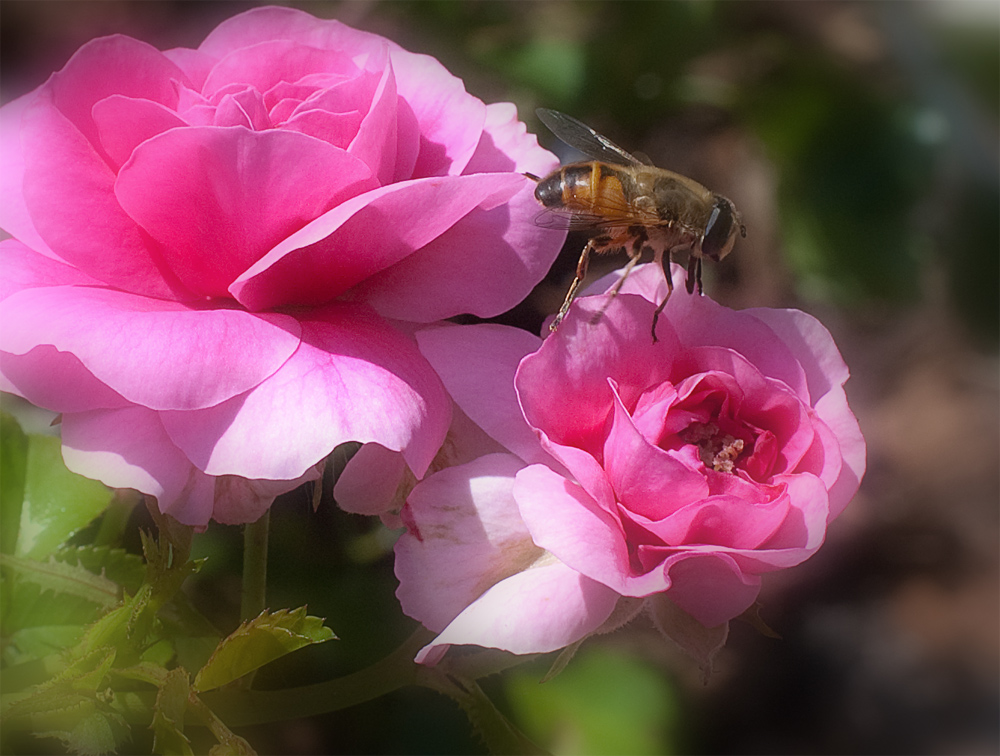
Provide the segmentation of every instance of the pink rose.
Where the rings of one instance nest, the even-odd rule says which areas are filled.
[[[222,24],[196,49],[161,51],[125,36],[92,40],[41,87],[0,110],[0,226],[14,237],[3,242],[2,387],[62,415],[64,455],[72,469],[116,487],[131,487],[157,497],[161,509],[188,524],[255,520],[278,494],[317,474],[314,467],[338,444],[355,439],[400,452],[415,475],[422,475],[446,436],[452,404],[410,335],[414,326],[466,312],[491,317],[518,303],[542,277],[560,248],[563,234],[534,227],[533,183],[520,172],[543,174],[557,163],[521,125],[511,104],[484,105],[433,58],[408,52],[383,38],[288,8],[254,8]]]
[[[522,653],[550,651],[620,624],[645,605],[664,630],[692,649],[703,642],[724,643],[726,623],[754,605],[764,573],[798,565],[820,548],[828,526],[855,494],[865,467],[865,445],[842,388],[849,374],[829,333],[813,318],[797,310],[729,310],[704,297],[686,295],[679,284],[684,271],[675,266],[676,290],[659,321],[656,344],[648,332],[655,308],[666,292],[661,273],[652,265],[637,267],[616,299],[597,296],[578,300],[559,329],[543,342],[524,332],[492,326],[444,327],[419,332],[418,341],[460,408],[506,450],[432,475],[414,487],[402,515],[409,528],[396,547],[399,595],[405,611],[441,635],[417,658],[434,663],[451,644],[471,644]],[[480,355],[492,355],[484,370],[476,368]],[[694,640],[691,617],[705,633]]]

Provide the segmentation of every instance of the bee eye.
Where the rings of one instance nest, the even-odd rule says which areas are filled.
[[[701,250],[703,255],[718,262],[733,248],[736,224],[732,203],[723,198],[718,198],[714,205],[701,242]]]

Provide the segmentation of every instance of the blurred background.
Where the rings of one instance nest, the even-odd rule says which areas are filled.
[[[387,36],[410,50],[433,54],[486,102],[510,100],[546,147],[564,149],[533,116],[536,106],[570,112],[622,146],[734,199],[749,232],[723,264],[706,266],[706,292],[731,307],[798,307],[816,316],[832,331],[853,374],[846,391],[869,445],[868,472],[856,499],[832,526],[826,546],[807,564],[764,580],[762,619],[783,637],[772,640],[737,622],[707,685],[694,664],[641,620],[617,634],[589,642],[563,674],[540,686],[547,664],[523,667],[484,683],[504,709],[537,742],[554,753],[981,754],[1000,751],[1000,413],[997,352],[1000,335],[1000,3],[963,0],[925,2],[681,2],[375,0],[289,4]],[[310,613],[323,616],[343,641],[304,650],[256,677],[260,686],[300,684],[363,668],[395,647],[413,629],[394,601],[390,533],[328,505],[312,513],[309,492],[293,492],[272,509],[270,603],[274,608],[309,603]],[[164,48],[196,45],[218,22],[255,4],[241,2],[3,1],[0,5],[0,92],[5,102],[38,86],[87,39],[123,32]],[[483,750],[453,703],[426,690],[407,690],[343,712],[244,732],[261,753],[477,753]],[[241,536],[237,528],[214,527],[198,539],[199,554],[211,558],[192,590],[200,606],[228,633],[238,613]],[[544,317],[559,308],[583,241],[573,237],[549,275],[523,305],[495,320],[537,331]]]

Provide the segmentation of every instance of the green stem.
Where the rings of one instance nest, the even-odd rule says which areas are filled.
[[[246,621],[258,616],[266,607],[266,586],[269,514],[268,509],[258,521],[245,525],[244,532],[243,572],[241,603],[241,620]]]
[[[94,540],[94,546],[120,546],[126,528],[134,508],[141,501],[141,495],[128,489],[121,489],[116,492],[105,511]]]
[[[290,689],[267,691],[231,689],[208,692],[201,695],[202,700],[231,728],[317,715],[350,707],[379,697],[416,682],[418,666],[413,661],[416,652],[435,636],[421,627],[401,646],[389,655],[371,666],[350,675],[321,683]]]
[[[448,696],[454,700],[463,710],[473,727],[482,738],[491,754],[521,754],[533,756],[546,753],[513,725],[500,711],[474,680],[453,675],[431,668],[422,668],[418,674],[418,683]]]

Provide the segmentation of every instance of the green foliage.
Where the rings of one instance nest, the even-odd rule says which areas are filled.
[[[306,615],[303,607],[292,611],[282,610],[272,613],[265,612],[241,626],[219,644],[212,656],[196,676],[193,688],[201,693],[229,683],[274,660],[305,646],[334,639],[334,633],[322,624],[322,620]]]
[[[572,663],[559,674],[543,683],[539,682],[540,667],[533,672],[522,669],[509,673],[505,688],[516,718],[530,735],[554,754],[668,754],[676,751],[676,743],[670,740],[678,722],[676,694],[663,677],[644,663],[623,653],[604,648],[586,647],[577,654]]]
[[[161,531],[157,539],[141,531],[143,557],[110,546],[66,545],[66,541],[101,513],[112,497],[104,486],[70,473],[62,463],[57,439],[24,434],[10,417],[2,417],[2,516],[6,531],[0,566],[2,579],[3,685],[0,706],[5,744],[22,733],[60,741],[70,753],[90,755],[120,752],[139,730],[152,729],[154,752],[188,754],[195,752],[185,728],[190,719],[207,727],[216,742],[212,753],[254,753],[246,741],[232,733],[199,697],[193,678],[206,687],[218,687],[306,645],[332,639],[334,634],[302,609],[263,613],[224,641],[181,591],[182,584],[199,570],[204,560],[189,561],[192,530],[155,513]]]
[[[55,437],[31,434],[28,438],[24,493],[16,549],[18,555],[36,558],[50,553],[103,512],[111,499],[112,492],[101,483],[83,477],[68,470],[62,460],[60,440]]]

